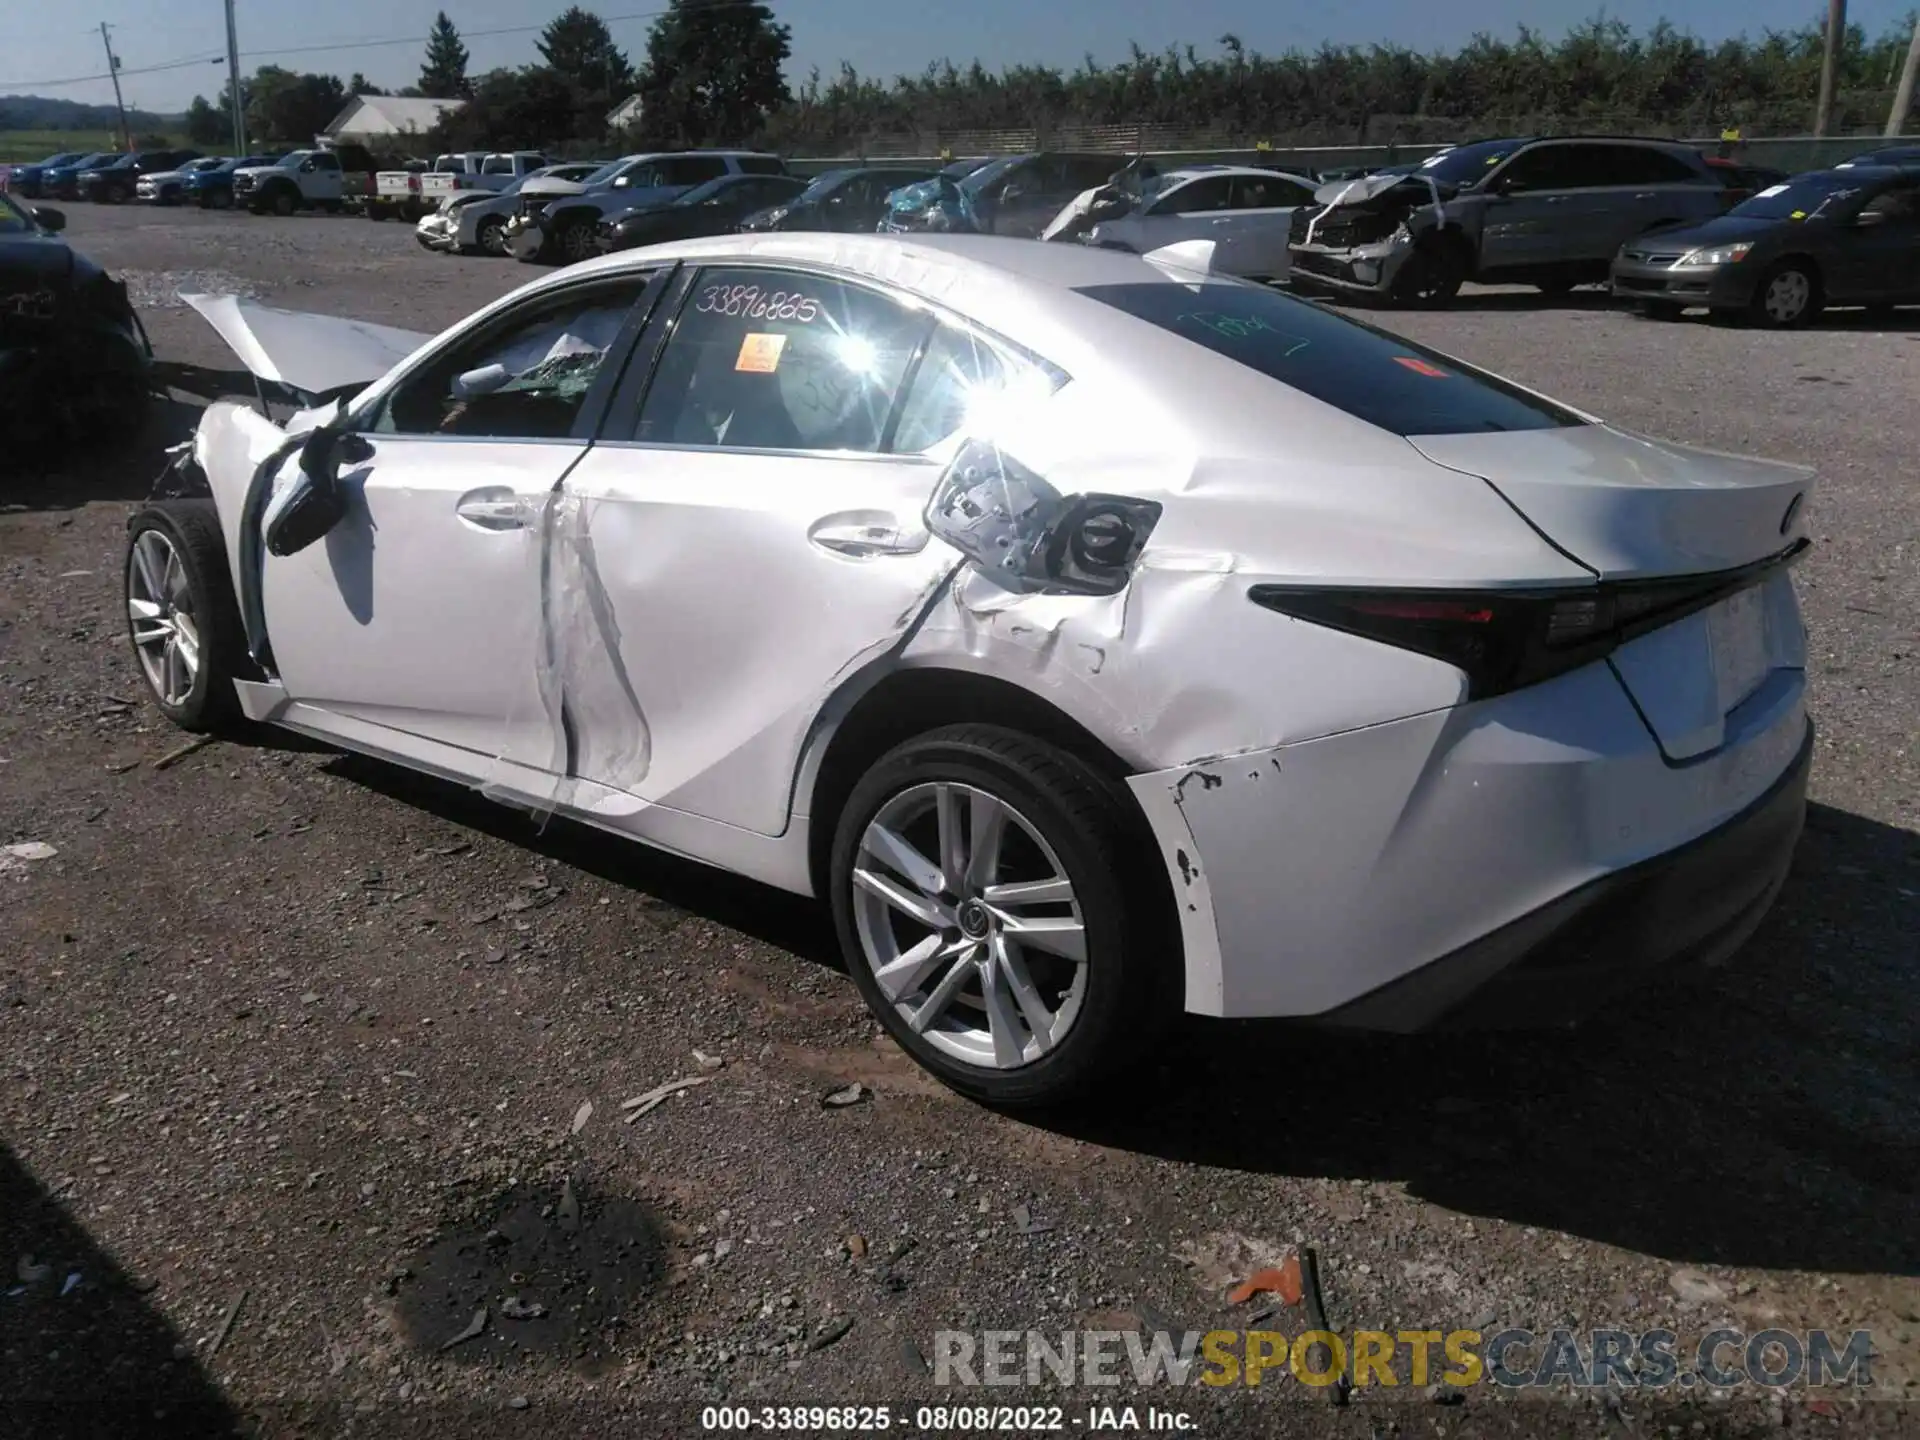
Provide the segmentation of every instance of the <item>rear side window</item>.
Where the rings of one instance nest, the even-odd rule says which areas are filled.
[[[1583,168],[1588,175],[1585,184],[1620,186],[1683,183],[1701,180],[1700,173],[1677,156],[1648,146],[1600,144],[1579,147],[1584,153]]]
[[[683,156],[663,160],[658,164],[662,175],[661,184],[675,186],[691,186],[703,183],[729,173],[725,159],[713,156]]]
[[[1149,213],[1154,215],[1171,214],[1187,214],[1228,209],[1233,195],[1233,179],[1226,176],[1217,176],[1192,181],[1174,190],[1155,202]]]
[[[782,175],[786,173],[785,163],[777,157],[767,156],[744,156],[737,159],[738,168],[742,173],[764,175]]]
[[[1576,414],[1419,345],[1258,286],[1210,282],[1200,285],[1144,282],[1082,288],[1078,292],[1223,356],[1394,434],[1408,436],[1564,428],[1584,423]]]
[[[1269,177],[1240,176],[1234,180],[1234,191],[1230,209],[1257,209],[1295,207],[1309,203],[1313,193],[1305,187],[1279,176]]]

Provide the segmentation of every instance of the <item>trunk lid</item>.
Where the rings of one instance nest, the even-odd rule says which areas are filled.
[[[1534,431],[1409,437],[1410,443],[1435,463],[1485,480],[1557,546],[1608,581],[1705,574],[1753,563],[1781,551],[1805,534],[1803,496],[1813,488],[1813,471],[1802,466],[1736,456],[1658,441],[1597,423]]]
[[[1550,430],[1410,438],[1435,463],[1485,479],[1550,541],[1606,581],[1641,581],[1714,574],[1764,562],[1806,537],[1805,496],[1813,487],[1810,469],[1680,446],[1590,424]],[[1805,658],[1804,633],[1790,582],[1778,570],[1765,580],[1622,646],[1609,661],[1671,762],[1699,759],[1765,729],[1800,699]]]

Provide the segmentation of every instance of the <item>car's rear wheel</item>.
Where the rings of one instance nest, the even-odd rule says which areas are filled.
[[[235,202],[231,192],[224,190],[215,190],[205,203],[209,204],[214,210],[227,210],[233,208]]]
[[[1792,328],[1806,323],[1818,314],[1822,306],[1818,277],[1806,261],[1790,259],[1781,261],[1766,272],[1756,286],[1749,309],[1749,318],[1770,328]]]
[[[124,596],[131,638],[142,675],[159,708],[174,724],[191,731],[209,731],[233,724],[241,713],[233,683],[245,662],[244,634],[233,593],[217,511],[211,500],[187,499],[155,503],[139,511],[131,522],[124,571]]]
[[[283,187],[276,190],[271,197],[269,204],[273,214],[284,218],[292,216],[297,208],[297,197],[291,189]]]
[[[477,227],[476,238],[478,249],[484,254],[491,256],[503,256],[507,253],[504,233],[505,223],[504,218],[499,216],[489,216],[482,219]]]
[[[1002,1107],[1050,1105],[1083,1097],[1149,1044],[1179,1002],[1162,890],[1141,867],[1150,850],[1122,792],[1068,752],[1006,728],[958,724],[907,741],[883,756],[854,788],[836,824],[830,876],[836,927],[854,981],[882,1025],[919,1063],[961,1094]]]

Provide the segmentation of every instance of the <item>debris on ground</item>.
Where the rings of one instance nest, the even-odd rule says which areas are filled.
[[[570,1232],[578,1231],[580,1224],[580,1204],[572,1178],[568,1177],[564,1183],[556,1214],[556,1219],[563,1230]]]
[[[16,1272],[17,1279],[24,1285],[32,1285],[44,1280],[52,1273],[52,1267],[44,1263],[37,1263],[31,1253],[22,1256],[17,1265]]]
[[[1050,1222],[1036,1221],[1027,1205],[1021,1204],[1013,1207],[1012,1216],[1017,1230],[1023,1235],[1038,1235],[1052,1232],[1054,1227]]]
[[[576,1111],[571,1122],[570,1133],[577,1136],[589,1122],[594,1112],[594,1106],[592,1100],[582,1101]]]
[[[847,1085],[830,1090],[821,1097],[820,1103],[823,1108],[846,1108],[860,1103],[870,1097],[872,1092],[859,1082],[853,1082]]]
[[[524,1302],[516,1295],[507,1297],[500,1305],[500,1313],[502,1318],[510,1320],[530,1320],[542,1318],[547,1313],[544,1304],[532,1302]]]
[[[528,1397],[521,1395],[516,1395],[508,1401],[509,1408],[518,1411],[526,1410],[531,1406]]]
[[[851,1331],[854,1324],[853,1317],[845,1316],[822,1325],[809,1343],[809,1349],[816,1351],[822,1350],[836,1343]]]
[[[710,1054],[696,1048],[692,1052],[692,1056],[696,1063],[702,1070],[713,1071],[723,1068],[726,1062],[722,1057]]]
[[[39,840],[9,844],[4,847],[5,855],[15,860],[29,862],[35,862],[53,858],[60,852],[53,845]]]
[[[1258,1294],[1276,1294],[1288,1305],[1298,1305],[1303,1297],[1303,1285],[1301,1259],[1296,1255],[1290,1257],[1279,1267],[1264,1268],[1255,1272],[1230,1292],[1227,1298],[1230,1304],[1238,1305],[1246,1303]]]
[[[71,1272],[66,1278],[59,1293],[61,1298],[65,1298],[82,1284],[82,1276],[80,1272]]]
[[[242,1307],[249,1295],[248,1290],[242,1289],[235,1297],[228,1307],[221,1324],[211,1343],[208,1353],[209,1358],[216,1356],[232,1332]]]
[[[190,740],[158,757],[151,763],[151,768],[157,771],[165,770],[202,749],[214,743],[214,736],[203,735]]]
[[[1669,1286],[1675,1296],[1683,1302],[1697,1304],[1709,1304],[1723,1301],[1728,1296],[1725,1287],[1704,1273],[1690,1268],[1675,1269],[1670,1278]]]
[[[864,1237],[858,1234],[852,1234],[847,1237],[844,1243],[847,1252],[853,1259],[864,1259],[868,1252],[868,1244]]]
[[[643,1094],[622,1102],[622,1108],[628,1112],[624,1118],[629,1125],[655,1108],[676,1093],[707,1083],[711,1076],[682,1077],[666,1082]]]
[[[489,1314],[487,1307],[481,1307],[475,1314],[465,1329],[442,1344],[439,1349],[443,1352],[480,1337],[486,1330]]]

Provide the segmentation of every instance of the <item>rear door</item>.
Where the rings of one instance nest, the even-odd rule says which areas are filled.
[[[605,437],[566,480],[567,504],[582,516],[621,669],[580,709],[580,776],[630,793],[665,812],[687,813],[767,836],[786,829],[796,762],[808,728],[837,683],[899,642],[960,556],[927,533],[920,518],[974,399],[1010,378],[1016,363],[991,343],[870,285],[809,270],[738,265],[693,274],[669,338],[658,346],[643,402],[632,377],[615,400]]]
[[[1119,234],[1131,229],[1135,248],[1143,253],[1171,244],[1205,238],[1226,238],[1215,234],[1215,221],[1229,212],[1233,197],[1233,177],[1224,174],[1197,176],[1174,187],[1152,200],[1131,226],[1124,223],[1113,228]]]
[[[1242,175],[1234,176],[1228,210],[1213,219],[1212,233],[1222,242],[1230,274],[1273,279],[1285,278],[1290,268],[1289,242],[1291,219],[1295,208],[1312,200],[1311,190],[1280,175]]]

